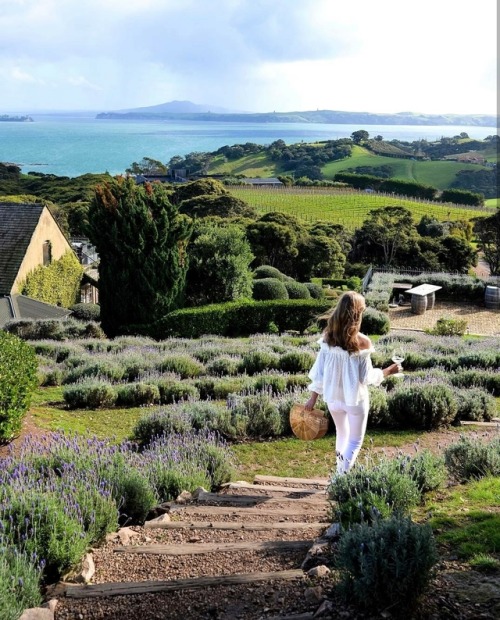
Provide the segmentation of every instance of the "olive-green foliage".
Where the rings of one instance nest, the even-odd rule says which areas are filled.
[[[362,524],[342,533],[338,547],[336,565],[341,575],[340,590],[349,604],[353,604],[371,613],[390,608],[396,617],[406,617],[425,590],[432,575],[432,569],[438,559],[431,526],[412,523],[411,519],[394,516],[387,520],[382,520],[372,525]]]
[[[160,400],[161,404],[169,404],[191,399],[195,400],[200,397],[200,393],[196,386],[190,384],[184,381],[176,381],[159,379],[156,383],[159,389],[160,395]]]
[[[382,389],[369,386],[370,402],[370,407],[368,421],[368,427],[370,428],[391,426],[391,419],[389,415],[388,402],[387,393]]]
[[[111,407],[115,405],[117,397],[117,391],[112,385],[104,381],[96,379],[86,379],[85,381],[66,386],[63,392],[63,397],[67,405],[71,409],[94,409]]]
[[[445,463],[452,477],[460,482],[465,482],[469,480],[481,478],[489,475],[494,476],[500,476],[500,437],[496,437],[488,441],[483,441],[475,440],[465,436],[461,436],[458,442],[449,446],[445,450]]]
[[[29,554],[36,552],[39,558],[46,560],[45,573],[49,580],[57,579],[62,573],[76,565],[81,559],[90,541],[88,534],[82,532],[81,525],[76,515],[72,516],[67,514],[62,503],[56,493],[30,491],[29,493],[15,495],[9,508],[9,513],[12,518],[12,534],[17,544],[21,544],[23,534],[27,534],[26,529],[26,519],[36,533],[36,536],[27,536],[24,542],[25,549]],[[16,535],[21,539],[16,541]]]
[[[433,335],[444,336],[460,336],[464,335],[467,329],[467,321],[464,319],[456,319],[441,317],[443,318],[438,319],[434,328],[428,330],[428,334],[429,333]]]
[[[232,406],[231,416],[235,423],[236,428],[242,436],[248,435],[254,437],[269,437],[282,435],[283,429],[283,424],[282,417],[278,408],[277,404],[273,402],[269,394],[263,393],[252,395],[237,398],[235,403]]]
[[[97,187],[95,197],[90,206],[89,215],[89,236],[100,257],[99,273],[100,277],[100,301],[102,326],[109,337],[126,332],[130,325],[147,325],[182,305],[188,264],[186,248],[192,229],[191,219],[178,213],[178,208],[170,203],[166,189],[160,184],[137,186],[133,179],[121,178]]]
[[[115,486],[114,493],[119,508],[121,522],[127,522],[140,523],[145,521],[147,515],[157,502],[157,498],[152,485],[148,478],[132,466],[125,466],[114,481]]]
[[[33,270],[20,285],[20,290],[22,294],[47,303],[68,308],[74,304],[79,299],[81,278],[83,274],[83,268],[73,252],[68,251],[59,259],[52,262],[47,266],[40,265]]]
[[[20,431],[23,418],[30,404],[32,394],[37,382],[37,362],[35,353],[32,347],[15,336],[0,330],[0,442],[9,441]]]
[[[117,395],[116,404],[119,406],[132,407],[145,406],[149,406],[160,402],[160,391],[157,385],[141,382],[137,383],[129,383],[117,386]]]
[[[255,279],[253,282],[253,298],[258,301],[277,299],[289,299],[289,293],[284,282],[276,278],[265,278],[261,279]]]
[[[279,367],[280,359],[278,355],[265,351],[257,350],[255,351],[251,351],[243,355],[240,365],[240,372],[252,375],[261,372],[265,370],[276,369]]]
[[[98,304],[86,303],[77,303],[70,307],[70,309],[72,312],[72,317],[80,320],[89,321],[100,321],[100,307]]]
[[[314,363],[314,357],[311,353],[304,351],[292,351],[283,355],[282,355],[279,361],[279,368],[284,372],[295,373],[308,372]]]
[[[410,476],[407,469],[401,461],[383,459],[374,466],[370,467],[357,466],[342,475],[337,475],[333,477],[328,488],[328,494],[334,505],[334,509],[340,521],[345,528],[354,523],[366,522],[371,523],[375,521],[380,517],[385,518],[393,513],[400,514],[408,514],[409,509],[417,504],[421,496],[417,483]]]
[[[389,400],[389,415],[399,428],[407,428],[427,430],[433,430],[450,425],[454,420],[458,411],[458,405],[454,395],[453,389],[445,385],[411,385],[407,387],[404,386],[394,391]]]
[[[46,339],[62,341],[68,339],[81,338],[104,339],[105,335],[99,324],[93,321],[85,322],[74,319],[70,317],[63,319],[41,319],[37,320],[29,319],[14,319],[8,322],[4,327],[5,331],[13,334],[24,340],[39,340]]]
[[[21,616],[25,609],[41,606],[42,600],[40,588],[40,572],[26,553],[21,552],[15,547],[3,547],[0,559],[0,607],[2,620],[18,620]]]
[[[172,372],[180,375],[181,379],[191,378],[199,376],[204,373],[204,365],[193,358],[187,355],[170,355],[163,358],[158,369],[162,372]]]
[[[149,413],[138,420],[132,432],[132,439],[136,441],[142,446],[149,445],[154,438],[173,433],[183,434],[192,430],[192,425],[188,415],[176,409],[159,409]]]
[[[458,404],[458,410],[457,415],[454,421],[456,423],[461,420],[470,421],[489,421],[497,415],[497,410],[495,397],[487,391],[481,388],[476,387],[472,387],[467,389],[460,389],[456,390],[455,394]]]
[[[310,299],[311,295],[306,285],[304,284],[293,281],[286,281],[283,283],[288,293],[288,297],[291,299]]]

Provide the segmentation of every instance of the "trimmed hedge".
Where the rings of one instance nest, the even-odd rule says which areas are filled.
[[[314,299],[300,300],[287,300],[250,301],[230,302],[223,304],[215,304],[178,310],[170,313],[155,323],[150,327],[149,334],[158,339],[174,337],[197,338],[209,334],[231,337],[246,336],[257,333],[266,333],[271,322],[276,325],[280,333],[287,331],[297,331],[301,334],[308,328],[316,324],[319,316],[331,309],[331,301]],[[386,334],[389,330],[389,320],[387,316],[373,309],[367,309],[364,314],[361,329],[366,334]]]
[[[307,300],[270,300],[266,301],[251,301],[231,302],[223,304],[214,304],[192,308],[181,309],[170,313],[158,321],[152,326],[155,336],[160,339],[171,337],[180,337],[197,338],[206,334],[212,334],[233,337],[267,332],[270,323],[274,321],[280,332],[291,330],[302,332],[315,322],[317,316],[329,309],[330,305],[329,301]]]

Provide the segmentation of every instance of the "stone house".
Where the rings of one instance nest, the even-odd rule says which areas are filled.
[[[40,204],[25,204],[0,202],[0,328],[13,318],[62,318],[71,314],[70,310],[42,302],[25,296],[21,294],[20,287],[28,274],[41,265],[47,266],[53,261],[60,259],[67,251],[74,251],[47,207]]]

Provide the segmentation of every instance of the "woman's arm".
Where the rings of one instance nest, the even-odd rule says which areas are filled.
[[[311,392],[310,398],[306,401],[305,406],[306,410],[312,410],[315,406],[318,396],[323,393],[323,385],[324,363],[325,356],[322,348],[317,356],[315,361],[308,375],[311,380],[311,384],[307,387]]]

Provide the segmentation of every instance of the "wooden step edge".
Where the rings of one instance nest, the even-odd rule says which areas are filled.
[[[221,515],[219,514],[238,516],[254,515],[269,516],[277,516],[310,515],[316,517],[327,514],[328,505],[317,504],[305,506],[298,504],[296,508],[277,508],[267,507],[264,503],[262,509],[254,506],[239,507],[235,506],[212,506],[203,504],[197,505],[171,504],[169,508],[169,513],[199,514],[208,515]]]
[[[275,476],[267,475],[254,475],[254,484],[267,483],[275,483],[303,485],[305,486],[310,485],[320,486],[324,487],[328,486],[329,482],[329,478],[316,478],[310,479],[306,478],[284,477]]]
[[[326,495],[322,494],[318,494],[308,495],[303,498],[283,498],[271,497],[263,495],[237,495],[210,493],[200,493],[197,500],[197,504],[213,504],[236,505],[245,505],[250,506],[258,504],[273,504],[289,502],[298,505],[305,505],[308,503],[326,503],[327,499]]]
[[[274,493],[292,493],[307,495],[313,495],[324,494],[324,489],[311,489],[300,487],[292,487],[273,485],[255,484],[236,482],[224,484],[225,488],[256,491],[264,491]]]
[[[114,553],[178,556],[191,555],[199,555],[217,552],[218,553],[246,551],[291,551],[305,549],[309,549],[313,544],[314,540],[296,540],[292,541],[262,541],[219,543],[195,543],[173,544],[131,545],[120,546],[113,549]]]
[[[201,530],[205,529],[218,530],[239,530],[256,531],[277,530],[314,529],[321,530],[330,526],[331,522],[293,522],[289,521],[279,522],[219,522],[215,521],[211,522],[203,521],[185,521],[157,522],[153,521],[147,521],[143,524],[145,529],[160,529],[167,530],[182,529]]]
[[[221,576],[215,577],[201,577],[167,581],[154,581],[109,583],[84,585],[70,584],[59,584],[58,592],[60,596],[76,599],[142,594],[149,593],[196,589],[217,586],[229,586],[254,583],[265,581],[288,581],[304,578],[304,573],[300,568],[282,571],[253,573]]]

